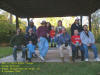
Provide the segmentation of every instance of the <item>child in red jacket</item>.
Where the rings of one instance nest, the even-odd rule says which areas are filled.
[[[74,30],[74,34],[71,38],[72,44],[72,60],[75,61],[76,51],[78,47],[81,51],[81,59],[83,62],[84,58],[84,52],[81,41],[80,37],[81,36],[77,34],[79,34],[78,30]]]
[[[55,31],[53,25],[50,32],[51,42],[51,47],[56,47],[55,35]],[[54,46],[53,44],[54,42]]]

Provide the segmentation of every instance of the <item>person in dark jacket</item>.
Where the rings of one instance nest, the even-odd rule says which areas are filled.
[[[76,19],[74,23],[72,24],[71,29],[71,36],[75,35],[74,34],[74,30],[76,30],[77,29],[79,33],[79,35],[81,31],[82,33],[83,29],[81,25],[79,25],[79,19]]]
[[[79,26],[79,19],[76,19],[74,23],[72,24],[71,29],[71,36],[75,35],[74,34],[74,30],[78,30],[79,34],[80,36],[80,34],[83,30],[83,28],[80,24]],[[78,48],[76,51],[76,58],[80,58],[79,57],[78,53],[79,54],[78,52]]]
[[[31,61],[32,55],[34,55],[34,57],[37,57],[37,53],[36,55],[35,50],[37,42],[37,38],[36,34],[32,29],[31,27],[29,30],[29,32],[25,35],[26,45],[27,49],[28,47],[28,59],[30,63]]]
[[[37,29],[38,43],[38,47],[40,52],[40,56],[39,56],[42,61],[45,61],[45,57],[47,54],[49,46],[47,38],[49,34],[48,32],[48,28],[44,25],[46,25],[46,21],[42,21],[41,25],[43,26],[41,26]]]
[[[22,61],[25,61],[25,42],[24,35],[22,34],[20,29],[17,29],[16,35],[13,37],[12,38],[10,42],[11,46],[12,48],[13,46],[13,54],[14,62],[18,61],[17,60],[17,50],[20,49],[22,50]]]

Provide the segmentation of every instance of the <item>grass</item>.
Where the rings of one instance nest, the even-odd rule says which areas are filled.
[[[12,48],[10,47],[0,47],[0,58],[7,56],[11,54],[12,54]]]
[[[23,70],[20,72],[2,72],[2,69],[0,69],[0,75],[100,75],[100,63],[98,62],[99,63],[95,62],[83,62],[79,63],[81,62],[75,63],[69,63],[65,62],[67,63],[39,63],[27,64],[27,63],[20,65],[19,69],[20,68],[34,68],[34,69],[33,71],[29,70]],[[8,47],[0,47],[0,57],[4,57],[9,55],[12,54],[12,48]],[[100,53],[100,44],[96,44],[98,48],[98,49]],[[2,65],[0,64],[0,68],[3,68],[1,67]]]
[[[30,68],[34,68],[34,70],[33,71],[29,70],[23,70],[20,72],[10,72],[12,73],[6,72],[8,73],[4,72],[0,72],[0,75],[100,75],[100,63],[95,63],[97,62],[93,63],[87,62],[89,63],[85,62],[81,62],[83,63],[41,63],[27,64],[20,65],[20,68],[26,68],[24,67]]]

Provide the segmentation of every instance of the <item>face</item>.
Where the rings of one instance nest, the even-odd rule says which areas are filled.
[[[80,22],[77,20],[75,20],[75,24],[78,24]]]
[[[31,27],[32,26],[35,24],[32,22],[29,23]]]
[[[86,26],[85,25],[83,29],[86,31],[88,30],[88,27]]]
[[[53,30],[54,30],[54,27],[50,28]]]
[[[47,23],[47,27],[51,26],[49,25],[51,24]]]
[[[78,35],[79,34],[78,30],[74,30],[74,35]]]
[[[62,26],[62,22],[60,20],[58,23],[58,26]]]

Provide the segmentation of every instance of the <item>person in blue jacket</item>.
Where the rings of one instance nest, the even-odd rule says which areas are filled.
[[[83,26],[84,31],[82,31],[80,35],[83,46],[84,50],[85,54],[84,52],[85,60],[86,61],[88,61],[88,47],[92,48],[92,49],[94,53],[95,59],[95,61],[100,61],[99,57],[98,59],[98,54],[96,45],[95,44],[95,40],[94,36],[92,32],[88,30],[88,26],[86,25]]]
[[[28,33],[29,29],[32,28],[34,33],[35,31],[36,33],[36,26],[35,26],[33,21],[30,21],[28,27],[26,29],[26,33]]]
[[[68,33],[67,33],[65,28],[63,28],[62,30],[62,34],[59,36],[58,45],[59,50],[58,48],[59,51],[59,54],[61,58],[62,62],[64,62],[64,52],[63,52],[65,48],[68,52],[69,56],[69,57],[72,61],[72,51],[70,37]]]

